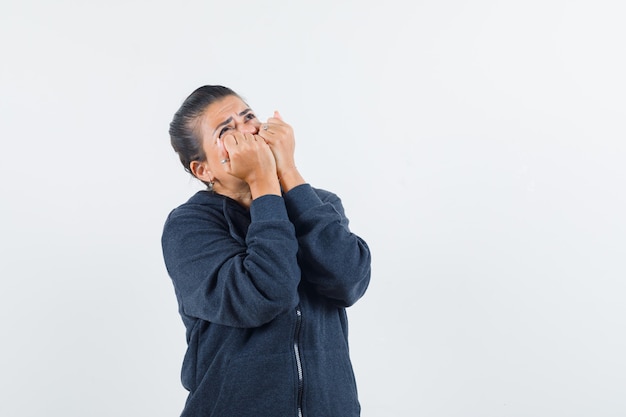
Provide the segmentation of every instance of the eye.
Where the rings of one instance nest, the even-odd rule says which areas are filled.
[[[256,116],[252,113],[247,113],[245,116],[245,120],[247,121],[251,120],[256,119]]]
[[[218,137],[221,138],[223,134],[227,132],[230,128],[231,127],[227,126],[223,128],[222,129],[220,132]]]

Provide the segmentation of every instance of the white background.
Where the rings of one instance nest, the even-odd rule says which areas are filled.
[[[167,213],[201,187],[184,172],[169,144],[168,123],[184,98],[200,84],[223,84],[240,93],[264,120],[277,108],[296,131],[298,164],[308,182],[341,195],[354,232],[366,239],[373,251],[373,275],[368,294],[349,311],[351,350],[365,417],[626,416],[626,124],[626,8],[621,1],[338,1],[110,1],[104,2],[5,0],[0,5],[0,276],[0,416],[174,416],[180,414],[186,394],[178,379],[186,342],[173,291],[160,254],[160,233]]]

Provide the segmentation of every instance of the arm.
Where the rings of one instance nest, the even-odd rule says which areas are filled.
[[[343,306],[349,306],[355,303],[364,293],[369,283],[371,268],[371,258],[369,248],[363,240],[351,232],[340,199],[334,194],[320,190],[316,191],[308,183],[293,189],[284,195],[289,216],[295,227],[299,245],[298,259],[302,270],[302,279],[312,284],[320,294]]]
[[[275,158],[277,172],[283,192],[289,216],[295,227],[299,245],[298,259],[302,270],[302,278],[312,284],[320,294],[343,306],[352,305],[363,295],[369,283],[370,275],[370,252],[365,242],[350,232],[345,214],[339,198],[334,194],[320,191],[322,198],[306,183],[296,168],[294,157],[295,139],[292,127],[284,122],[279,113],[275,112],[273,117],[269,118],[259,133],[269,146]]]
[[[277,176],[280,180],[280,185],[283,191],[287,192],[296,187],[305,183],[305,181],[296,167],[294,159],[295,145],[294,133],[292,127],[284,122],[278,111],[274,111],[274,116],[268,119],[264,126],[259,132],[259,136],[264,139],[269,146],[275,158]]]
[[[182,314],[215,323],[236,327],[256,327],[268,322],[284,311],[294,307],[298,301],[297,288],[300,278],[300,272],[296,257],[297,243],[293,226],[288,218],[283,199],[279,196],[267,195],[253,200],[250,210],[251,221],[245,236],[238,237],[233,228],[233,219],[224,216],[225,210],[220,206],[190,205],[174,210],[166,222],[162,238],[163,252],[167,269],[174,283]],[[240,213],[235,212],[230,217],[234,217]]]

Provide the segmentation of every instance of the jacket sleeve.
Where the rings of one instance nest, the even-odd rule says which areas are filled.
[[[233,235],[233,221],[216,208],[206,210],[204,206],[184,205],[172,212],[165,223],[162,239],[163,254],[168,272],[173,281],[182,314],[214,323],[243,328],[260,326],[298,304],[297,288],[300,280],[300,272],[297,260],[297,241],[294,228],[288,218],[283,198],[276,196],[262,196],[252,202],[250,210],[250,223],[245,237]]]
[[[312,284],[318,293],[345,307],[352,305],[364,294],[369,283],[371,272],[371,256],[367,244],[359,237],[349,230],[348,221],[339,197],[327,191],[313,189],[308,183],[294,188],[284,195],[290,219],[294,224],[299,245],[298,257],[302,273],[302,279]]]

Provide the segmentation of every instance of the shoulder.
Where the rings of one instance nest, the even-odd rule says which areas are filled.
[[[232,202],[228,201],[228,198],[217,194],[205,191],[199,191],[187,201],[174,209],[170,212],[165,222],[164,228],[164,232],[181,227],[187,228],[195,224],[202,223],[216,223],[221,225],[225,223],[225,210],[237,210],[233,206]]]
[[[199,215],[202,213],[208,213],[214,210],[219,210],[222,204],[218,198],[212,193],[204,191],[200,191],[195,194],[187,201],[172,210],[169,215],[167,221],[171,219],[183,216],[195,215]]]

